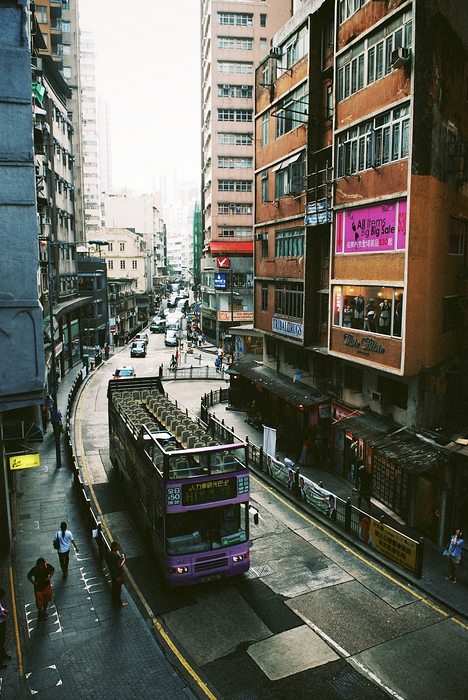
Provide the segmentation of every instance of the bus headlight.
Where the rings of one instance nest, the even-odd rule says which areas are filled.
[[[232,561],[233,559],[233,563],[238,563],[248,558],[249,554],[247,553],[243,555],[237,555],[233,556]]]
[[[167,573],[178,574],[183,574],[188,573],[189,568],[184,566],[181,566],[177,567],[168,567],[167,571],[169,572]]]

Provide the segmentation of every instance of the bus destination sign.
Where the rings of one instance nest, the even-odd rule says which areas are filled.
[[[212,479],[208,481],[193,483],[186,483],[182,484],[182,506],[189,506],[200,505],[213,502],[231,499],[237,497],[237,477],[233,477]]]

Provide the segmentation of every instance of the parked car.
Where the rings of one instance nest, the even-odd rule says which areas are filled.
[[[159,318],[154,318],[149,327],[150,331],[153,333],[160,333],[165,331],[166,323],[165,319]]]
[[[115,371],[113,377],[114,380],[132,378],[136,377],[135,369],[131,366],[124,366],[118,367]]]
[[[145,346],[147,346],[149,341],[148,334],[146,333],[139,333],[138,335],[137,333],[133,339],[134,342],[144,342],[145,344]]]
[[[146,357],[147,352],[147,348],[145,343],[143,341],[139,341],[137,342],[133,342],[131,347],[130,354],[131,357]]]
[[[176,330],[167,330],[165,336],[165,346],[171,346],[176,347],[178,344],[178,338],[179,332]]]

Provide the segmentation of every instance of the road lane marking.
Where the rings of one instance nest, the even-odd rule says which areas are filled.
[[[160,636],[176,657],[179,662],[190,675],[209,700],[217,700],[217,697],[212,693],[193,668],[185,658],[171,639],[157,619],[128,569],[126,567],[126,575],[136,594],[151,620],[153,625]],[[104,517],[92,485],[90,473],[87,462],[82,439],[82,429],[81,425],[82,403],[88,390],[90,382],[96,375],[86,384],[80,397],[78,406],[76,412],[76,421],[77,441],[79,445],[81,459],[83,468],[92,500],[99,515],[102,525],[105,530],[108,537],[112,542],[113,538]]]

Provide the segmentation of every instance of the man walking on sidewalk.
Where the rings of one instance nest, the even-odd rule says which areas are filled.
[[[68,574],[70,547],[72,543],[77,553],[79,549],[74,539],[72,532],[67,529],[67,524],[64,520],[61,524],[60,529],[56,534],[54,538],[54,546],[56,549],[58,544],[58,554],[61,568],[64,578],[66,578]]]

